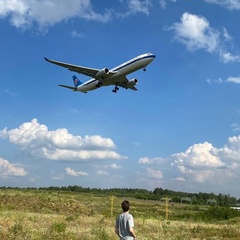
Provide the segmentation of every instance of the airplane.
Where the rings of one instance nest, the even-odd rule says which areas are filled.
[[[74,86],[63,85],[61,84],[57,86],[59,86],[70,89],[74,91],[77,91],[85,93],[89,91],[94,90],[103,86],[116,85],[112,91],[112,92],[116,93],[119,89],[119,87],[136,91],[137,89],[134,85],[138,84],[138,80],[134,78],[135,79],[128,80],[126,76],[131,73],[140,69],[146,70],[146,66],[152,62],[155,59],[156,55],[150,53],[146,53],[138,56],[110,70],[108,68],[98,69],[74,65],[49,59],[45,57],[44,58],[46,61],[68,69],[68,70],[92,77],[91,79],[83,83],[74,74],[73,78]]]

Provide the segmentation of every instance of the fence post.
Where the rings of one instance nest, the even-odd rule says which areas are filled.
[[[110,198],[110,212],[111,218],[113,215],[113,211],[114,199],[117,198],[112,195]]]
[[[165,200],[166,212],[166,220],[168,220],[168,198],[166,196]]]

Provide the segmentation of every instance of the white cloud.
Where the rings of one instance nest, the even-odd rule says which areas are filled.
[[[121,165],[113,164],[112,165],[111,163],[110,168],[115,169],[121,169],[123,167]]]
[[[223,28],[223,34],[225,41],[229,41],[232,40],[232,37],[228,32],[226,28]]]
[[[240,165],[240,134],[239,136],[235,136],[231,137],[228,138],[228,144],[223,147],[224,148],[216,149],[216,155],[217,153],[220,157],[229,161],[234,161],[238,164]]]
[[[217,49],[219,45],[219,32],[212,28],[210,26],[209,22],[204,17],[191,14],[187,12],[184,12],[181,18],[181,22],[179,23],[174,23],[169,29],[174,31],[175,33],[175,39],[186,46],[188,50],[195,51],[193,50],[203,49],[211,53],[217,50]]]
[[[35,151],[35,153],[38,153],[44,157],[51,160],[60,160],[79,161],[95,159],[103,159],[101,160],[110,159],[119,159],[123,158],[117,153],[113,151],[105,150],[107,151],[101,150],[71,150],[65,149],[67,150],[60,149],[56,149],[52,150],[47,148],[43,148],[39,150],[41,151]]]
[[[158,179],[163,179],[163,175],[162,171],[150,168],[147,168],[146,171],[146,175],[151,178],[157,179],[160,180]]]
[[[187,168],[183,166],[178,166],[179,171],[185,176],[179,179],[183,179],[180,181],[189,181],[197,183],[205,183],[211,180],[215,180],[213,179],[217,176],[216,175],[214,171],[205,169],[206,170],[194,170]]]
[[[172,180],[174,180],[180,182],[185,182],[186,180],[182,177],[177,177]]]
[[[240,77],[228,77],[226,81],[228,82],[237,83],[235,84],[240,84]]]
[[[229,52],[228,52],[221,50],[219,52],[220,58],[224,63],[235,62],[240,62],[240,55],[234,55]]]
[[[76,177],[83,176],[88,176],[88,173],[80,171],[76,172],[75,170],[70,168],[71,167],[67,167],[65,170],[67,174],[68,175]]]
[[[160,0],[159,2],[160,6],[162,9],[166,9],[167,3],[168,2],[177,2],[177,0]]]
[[[187,166],[193,168],[216,168],[221,167],[225,165],[215,153],[215,148],[210,143],[206,142],[205,142],[201,144],[195,144],[187,149],[186,151],[181,153],[173,154],[172,157],[177,164]]]
[[[224,82],[225,81],[221,78],[215,79],[210,79],[210,78],[206,80],[209,84],[215,83],[220,84]]]
[[[123,17],[138,13],[141,13],[146,15],[150,15],[151,0],[139,0],[119,1],[123,5],[127,5],[128,10],[124,13],[118,13],[111,9],[106,9],[102,12],[99,13],[95,10],[93,5],[90,0],[57,0],[59,1],[53,0],[0,0],[0,18],[5,18],[10,21],[11,25],[21,29],[28,29],[35,25],[43,32],[46,32],[48,28],[62,21],[66,21],[70,19],[77,18],[81,18],[89,21],[108,22],[112,19],[113,16],[118,16]],[[75,31],[71,32],[73,37],[82,37],[82,35]]]
[[[72,37],[75,38],[81,38],[85,37],[85,35],[76,31],[77,30],[73,30],[71,33]],[[77,112],[80,110],[75,109],[71,109],[71,112]]]
[[[171,159],[172,163],[173,170],[175,175],[177,175],[176,179],[182,178],[187,181],[204,184],[210,184],[213,186],[217,187],[222,184],[223,185],[230,181],[235,181],[240,180],[240,175],[238,170],[240,166],[240,136],[233,136],[228,139],[228,143],[222,148],[217,148],[213,147],[211,143],[206,142],[199,144],[195,144],[189,148],[184,152],[173,154]]]
[[[198,183],[209,184],[209,182],[215,183],[216,185],[220,184],[227,184],[229,180],[234,179],[239,179],[240,175],[237,170],[240,166],[240,136],[235,136],[228,139],[228,144],[221,148],[214,148],[211,143],[205,142],[201,144],[196,144],[188,148],[185,152],[174,154],[172,155],[173,167],[175,166],[179,171],[180,175],[186,180]],[[215,182],[217,178],[217,182]]]
[[[239,10],[240,8],[240,1],[238,0],[205,0],[205,2],[210,3],[217,4],[228,8],[232,10]]]
[[[159,2],[162,9],[165,9],[167,4],[166,0],[160,0]]]
[[[109,175],[109,173],[105,171],[101,170],[98,170],[97,173],[97,175]]]
[[[210,53],[218,54],[221,61],[225,63],[232,62],[240,62],[240,55],[234,55],[228,51],[225,44],[233,39],[225,27],[223,31],[219,31],[211,27],[207,19],[202,16],[195,15],[185,12],[181,18],[181,22],[176,22],[169,28],[167,30],[174,30],[174,39],[182,44],[186,46],[189,51],[204,50]]]
[[[240,125],[236,123],[232,123],[234,124],[231,124],[231,127],[233,131],[240,131]]]
[[[208,79],[206,80],[209,84],[214,83],[220,84],[225,83],[231,83],[240,84],[240,77],[233,77],[231,76],[224,80],[222,78],[216,79]]]
[[[240,180],[239,166],[240,168],[240,135],[231,137],[228,139],[228,143],[221,148],[216,148],[211,143],[205,142],[191,146],[185,151],[174,154],[167,159],[158,158],[162,161],[154,161],[147,157],[140,158],[139,163],[148,164],[148,167],[139,172],[141,179],[144,175],[144,181],[147,186],[156,187],[160,186],[157,180],[161,180],[161,185],[176,189],[180,187],[179,191],[184,188],[188,191],[199,191],[199,189],[205,191],[222,192],[222,189],[228,189],[233,195],[238,188],[238,183]]]
[[[143,164],[151,164],[152,162],[152,160],[150,158],[146,157],[141,157],[138,162],[138,163]]]
[[[152,5],[152,0],[120,0],[121,4],[122,4],[127,6],[127,10],[123,13],[115,12],[115,15],[121,18],[127,17],[131,15],[134,15],[139,13],[144,14],[148,16],[150,13],[150,9]]]
[[[112,150],[116,147],[113,141],[109,138],[104,138],[97,135],[81,137],[82,136],[75,136],[69,133],[67,129],[58,129],[54,131],[49,131],[46,125],[40,124],[38,123],[37,119],[34,119],[30,122],[24,123],[17,128],[10,130],[4,129],[0,131],[0,138],[7,138],[12,143],[17,145],[21,147],[22,151],[30,155],[31,157],[39,159],[42,158],[46,158],[52,160],[61,160],[78,161],[94,159],[120,159],[127,158],[120,155],[116,152]]]
[[[142,13],[148,15],[149,15],[149,11],[150,11],[149,9],[151,6],[152,5],[150,0],[129,0],[128,3],[130,11],[130,13]]]
[[[0,18],[8,18],[13,26],[20,28],[25,28],[30,27],[33,23],[37,23],[40,28],[45,28],[53,25],[61,21],[66,20],[70,18],[77,17],[85,19],[90,20],[105,22],[110,21],[111,15],[107,10],[105,13],[101,14],[95,12],[92,5],[90,0],[67,0],[69,1],[61,0],[56,1],[54,0],[40,0],[42,1],[34,0],[0,0]]]
[[[0,177],[4,177],[17,176],[26,176],[28,173],[18,164],[12,164],[8,161],[0,157]]]
[[[164,159],[159,157],[152,158],[146,157],[141,157],[138,162],[140,164],[150,164],[156,162],[154,163],[159,163],[164,161]]]

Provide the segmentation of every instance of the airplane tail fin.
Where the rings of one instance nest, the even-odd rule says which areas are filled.
[[[75,88],[76,87],[82,84],[82,82],[78,79],[76,75],[75,75],[73,76],[72,76],[74,84]]]

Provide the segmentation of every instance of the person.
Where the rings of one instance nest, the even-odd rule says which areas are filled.
[[[136,235],[134,231],[134,221],[133,217],[129,212],[130,207],[130,203],[126,200],[124,200],[121,205],[123,212],[118,216],[116,220],[115,231],[118,236],[119,236],[120,240],[131,240],[136,239]]]

